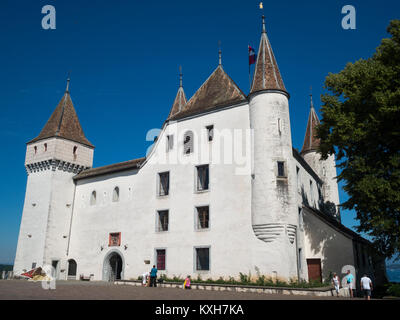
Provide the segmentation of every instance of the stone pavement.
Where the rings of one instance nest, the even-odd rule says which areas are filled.
[[[87,282],[85,281],[56,281],[56,290],[44,290],[39,282],[32,282],[25,280],[0,280],[0,300],[30,300],[34,299],[43,300],[349,300],[348,298],[326,297],[300,296],[296,296],[272,294],[248,293],[220,291],[198,290],[186,290],[174,288],[161,288],[139,287],[128,285],[115,285],[111,283],[98,281]]]

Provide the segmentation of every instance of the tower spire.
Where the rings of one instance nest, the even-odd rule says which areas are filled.
[[[179,66],[179,86],[178,91],[169,114],[168,119],[169,119],[181,111],[186,104],[187,100],[184,92],[183,85],[183,79],[182,66]]]
[[[262,19],[262,32],[261,37],[253,79],[250,92],[251,93],[264,90],[276,90],[281,91],[288,96],[287,92],[282,79],[273,51],[267,35],[265,24],[265,17],[263,14]]]
[[[321,140],[316,137],[316,128],[320,123],[320,122],[314,108],[312,96],[312,92],[310,90],[310,109],[307,126],[302,151],[301,149],[301,154],[304,154],[308,152],[315,151],[317,150],[319,145],[320,145],[320,141]]]

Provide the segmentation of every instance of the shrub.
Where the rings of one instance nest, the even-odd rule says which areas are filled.
[[[387,294],[392,295],[390,296],[400,297],[400,284],[398,283],[393,283],[389,285],[387,290]]]

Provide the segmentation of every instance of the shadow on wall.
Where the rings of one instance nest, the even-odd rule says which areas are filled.
[[[352,240],[346,238],[336,230],[332,228],[326,223],[312,213],[311,210],[303,207],[303,224],[304,232],[309,244],[313,256],[308,258],[321,258],[322,274],[322,281],[329,280],[333,273],[336,272],[341,279],[345,275],[341,273],[343,265],[349,265],[353,264],[352,254]],[[336,219],[336,207],[333,203],[333,208],[329,201],[324,203],[322,198],[320,197],[318,202],[320,207],[323,206],[331,211],[323,212],[325,214]],[[314,207],[309,202],[306,193],[302,187],[301,193],[304,206]]]

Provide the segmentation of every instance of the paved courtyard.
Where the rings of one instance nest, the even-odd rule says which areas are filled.
[[[328,297],[296,296],[272,294],[248,293],[201,290],[186,290],[175,288],[162,288],[138,287],[130,285],[115,285],[110,283],[98,281],[89,282],[73,281],[57,281],[55,290],[44,290],[40,282],[32,282],[24,280],[0,280],[0,300],[13,300],[17,299],[30,300],[34,299],[45,300],[116,300],[278,300],[282,299],[289,300],[338,300],[342,299],[349,300],[346,298]]]

